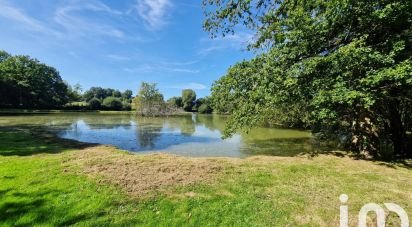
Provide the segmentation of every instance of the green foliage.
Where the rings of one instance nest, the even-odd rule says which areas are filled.
[[[99,110],[101,108],[101,104],[100,100],[96,98],[91,98],[93,99],[89,100],[88,104],[90,109],[93,110]]]
[[[213,112],[213,109],[207,104],[201,104],[199,108],[198,107],[198,112],[204,114],[209,114]]]
[[[80,84],[75,84],[74,86],[70,86],[67,82],[66,84],[68,89],[67,88],[68,100],[69,98],[68,102],[78,102],[82,100],[82,88]]]
[[[151,83],[142,82],[141,86],[138,92],[138,95],[135,97],[134,102],[136,108],[137,114],[145,116],[149,115],[153,116],[156,115],[161,115],[166,111],[166,107],[163,96],[156,87],[155,83],[149,84]]]
[[[4,51],[0,50],[0,63],[11,57],[12,56],[8,53]]]
[[[195,103],[194,103],[196,99],[196,94],[194,90],[190,89],[186,89],[182,91],[182,95],[183,109],[188,112],[192,111],[192,109]]]
[[[380,151],[392,147],[395,156],[411,156],[411,149],[407,147],[407,131],[411,131],[412,79],[412,10],[412,1],[395,0],[381,1],[336,1],[320,0],[298,1],[266,0],[256,1],[204,0],[206,16],[204,27],[214,36],[220,33],[224,35],[231,33],[237,25],[243,25],[255,31],[254,41],[248,47],[264,49],[264,53],[249,61],[240,62],[229,69],[227,74],[213,85],[213,104],[216,110],[223,112],[231,104],[230,109],[233,113],[227,125],[226,136],[230,136],[239,129],[246,129],[270,120],[282,124],[307,126],[331,136],[348,137],[347,143],[352,149],[379,157]]]
[[[170,98],[168,101],[167,99],[167,103],[169,103],[169,104],[177,107],[178,108],[182,108],[183,106],[183,104],[182,97],[174,97]]]
[[[0,105],[10,107],[39,108],[50,108],[64,105],[68,101],[67,90],[67,86],[61,78],[58,71],[54,68],[39,62],[39,61],[28,56],[12,56],[3,51],[0,54]]]
[[[95,98],[102,100],[107,97],[110,96],[111,96],[111,90],[113,89],[106,89],[99,87],[92,87],[84,93],[83,97],[86,102],[87,102],[92,99]]]
[[[112,92],[112,96],[115,97],[119,98],[122,97],[122,93],[118,90],[116,90]]]
[[[120,99],[112,96],[105,98],[102,103],[102,105],[106,108],[104,109],[113,110],[121,110],[122,108],[122,103]]]
[[[213,112],[213,110],[211,106],[211,98],[209,97],[203,97],[205,98],[200,98],[196,100],[194,105],[192,109],[194,110],[192,111],[197,111],[197,112],[205,114],[209,114]]]
[[[131,109],[131,104],[130,100],[123,100],[122,103],[122,110],[130,111],[132,108]]]
[[[133,92],[130,90],[125,90],[122,94],[123,99],[129,100],[132,99]]]
[[[127,90],[123,93],[122,93],[118,90],[112,89],[110,88],[92,87],[90,89],[86,91],[83,95],[83,100],[84,100],[88,102],[93,99],[102,100],[104,100],[100,102],[102,103],[101,107],[97,107],[97,106],[94,107],[96,110],[102,108],[112,110],[130,110],[131,108],[132,96],[132,91],[128,90]],[[104,102],[107,98],[106,105],[105,102]]]

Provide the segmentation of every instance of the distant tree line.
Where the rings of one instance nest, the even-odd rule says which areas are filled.
[[[91,110],[131,110],[132,97],[133,93],[129,90],[122,92],[118,90],[107,88],[93,87],[83,93],[80,85],[78,84],[71,86],[61,78],[60,74],[56,69],[28,56],[20,55],[14,56],[4,51],[0,51],[0,107],[5,108],[51,109],[52,108],[60,109]]]
[[[132,90],[119,91],[111,88],[93,87],[83,92],[81,84],[70,85],[62,79],[59,73],[56,69],[28,56],[19,55],[14,56],[4,51],[0,51],[0,108],[7,108],[48,109],[85,110],[127,110],[136,109],[139,114],[144,115],[159,115],[172,114],[181,111],[191,112],[210,113],[214,110],[211,107],[211,102],[208,97],[196,99],[196,93],[190,89],[182,90],[182,97],[173,97],[164,102],[164,97],[156,87],[156,84],[151,84],[143,82],[137,95],[134,99]]]
[[[90,89],[85,92],[81,97],[81,101],[87,103],[90,109],[97,110],[131,110],[132,94],[133,96],[132,90],[127,90],[123,92],[114,89],[108,88],[95,87],[91,87]]]
[[[191,89],[186,89],[182,90],[182,95],[179,97],[174,97],[170,98],[167,102],[172,104],[182,109],[187,112],[198,112],[204,114],[209,114],[213,112],[212,103],[210,97],[207,96],[203,98],[200,98],[196,99],[196,92]]]
[[[179,112],[183,111],[188,112],[198,112],[204,114],[209,114],[213,112],[211,105],[211,101],[209,97],[202,98],[196,99],[196,93],[191,89],[186,89],[182,91],[182,96],[178,97],[176,96],[164,101],[164,96],[159,91],[156,87],[156,83],[150,83],[142,82],[141,86],[138,92],[138,94],[134,99],[133,103],[138,115],[150,116],[163,115],[168,115]]]

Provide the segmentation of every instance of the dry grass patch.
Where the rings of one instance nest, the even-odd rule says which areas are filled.
[[[412,190],[411,169],[394,164],[390,166],[386,163],[357,160],[351,158],[322,155],[313,158],[303,157],[279,157],[257,156],[244,159],[230,158],[194,158],[163,154],[138,155],[121,152],[114,147],[99,146],[70,153],[67,165],[84,174],[103,182],[117,185],[133,197],[159,199],[166,210],[168,206],[179,207],[179,212],[195,214],[204,221],[209,221],[207,213],[213,211],[215,215],[226,214],[224,220],[233,223],[252,221],[272,225],[287,224],[314,226],[335,226],[339,221],[340,194],[349,194],[350,223],[353,227],[357,222],[357,213],[364,204],[370,202],[381,204],[385,202],[395,202],[404,208],[409,214],[411,210]],[[391,223],[399,223],[392,218]],[[160,193],[166,196],[156,197]],[[159,209],[156,202],[155,209]]]
[[[165,154],[136,155],[123,152],[119,152],[116,148],[104,146],[90,148],[71,154],[69,160],[69,166],[74,164],[78,167],[77,171],[92,177],[99,177],[103,181],[108,181],[117,185],[133,196],[138,196],[147,195],[153,192],[165,191],[165,189],[172,187],[189,185],[199,183],[213,183],[224,170],[228,163],[224,160],[197,158],[188,158]]]

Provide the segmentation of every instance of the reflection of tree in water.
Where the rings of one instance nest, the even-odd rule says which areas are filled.
[[[217,130],[221,132],[223,132],[224,128],[225,128],[226,116],[214,115],[201,115],[197,114],[196,117],[196,121],[200,124],[204,125],[207,129],[212,130],[212,131]]]
[[[145,120],[139,121],[136,130],[137,141],[140,147],[146,149],[154,149],[156,145],[156,140],[160,137],[163,126],[162,124],[153,124],[149,122],[148,123],[146,118]]]
[[[332,144],[321,143],[317,140],[313,138],[272,138],[270,139],[263,139],[259,140],[249,139],[245,139],[244,142],[245,146],[241,147],[241,152],[245,154],[252,155],[263,155],[286,156],[295,156],[309,154],[317,154],[326,152],[331,151],[337,147]]]
[[[181,134],[185,136],[189,136],[193,135],[196,131],[195,123],[191,117],[185,117],[181,119],[181,124],[180,128],[181,130]]]
[[[185,115],[186,116],[178,116],[168,117],[165,121],[170,129],[175,129],[180,130],[181,134],[185,136],[189,136],[193,135],[196,131],[196,124],[192,118],[193,117],[189,116]]]
[[[90,129],[113,129],[117,128],[122,127],[126,129],[130,129],[132,125],[131,124],[131,120],[132,120],[130,115],[95,115],[87,116],[87,115],[81,118]]]

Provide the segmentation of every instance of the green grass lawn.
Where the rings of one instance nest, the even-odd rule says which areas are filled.
[[[167,166],[167,161],[187,162],[189,167],[194,168],[191,159],[171,156],[135,155],[117,151],[113,148],[97,147],[68,148],[67,144],[39,137],[26,132],[0,131],[0,226],[23,225],[123,225],[176,226],[186,225],[195,226],[262,226],[266,225],[279,226],[339,226],[339,195],[345,193],[349,195],[349,208],[351,225],[355,226],[358,212],[362,205],[369,202],[381,204],[385,202],[394,202],[403,207],[412,219],[412,169],[396,164],[354,160],[347,157],[321,156],[312,158],[302,157],[281,158],[260,156],[243,160],[237,159],[208,159],[208,161],[222,167],[209,182],[198,181],[190,184],[170,184],[165,187],[154,188],[150,193],[141,193],[128,190],[119,179],[127,179],[127,170],[136,168],[147,163],[154,167],[158,165]],[[117,177],[109,174],[108,168],[129,168],[119,171],[124,175]],[[92,169],[97,167],[101,168],[94,172],[85,173],[84,168]],[[153,179],[160,178],[163,170],[154,175]],[[398,222],[392,215],[390,219],[391,224]],[[94,151],[93,155],[85,155],[90,150]],[[124,165],[114,166],[120,163],[127,163]],[[130,163],[134,163],[131,169]]]

